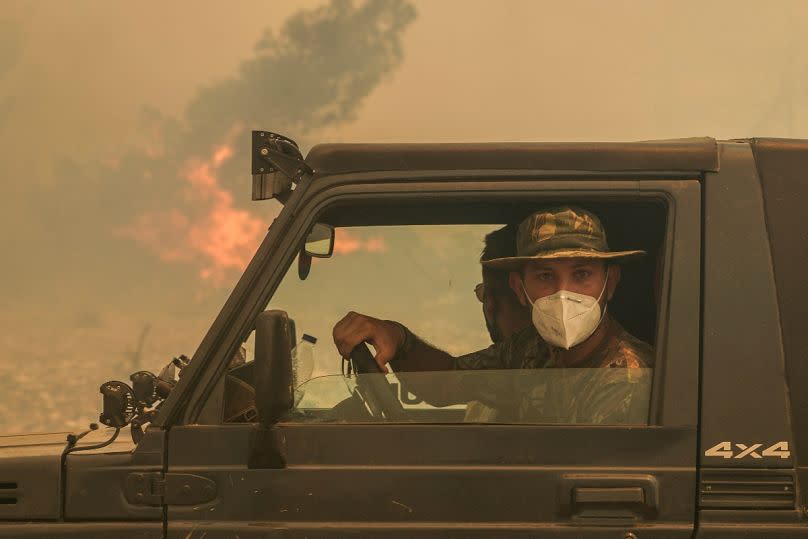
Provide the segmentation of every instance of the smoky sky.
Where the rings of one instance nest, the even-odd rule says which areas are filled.
[[[233,153],[215,172],[220,188],[231,192],[233,211],[255,212],[268,223],[277,206],[257,207],[249,201],[249,130],[266,129],[294,135],[302,145],[309,142],[308,136],[316,130],[350,121],[364,98],[402,62],[401,35],[415,17],[415,9],[403,0],[358,2],[334,0],[319,8],[300,11],[288,19],[279,31],[266,30],[249,58],[243,61],[234,75],[201,88],[178,117],[148,107],[141,112],[141,127],[148,141],[145,150],[129,151],[112,163],[101,161],[81,162],[43,150],[38,166],[47,167],[56,181],[28,194],[30,226],[49,248],[40,249],[36,242],[14,246],[15,260],[1,269],[7,283],[33,283],[35,288],[10,286],[17,298],[39,292],[72,302],[77,294],[89,298],[103,297],[107,307],[123,308],[127,304],[147,298],[167,308],[183,310],[198,283],[198,261],[189,255],[169,264],[122,232],[137,226],[139,216],[179,215],[185,220],[206,219],[182,177],[194,161],[204,161],[225,143]],[[2,65],[13,63],[20,38],[15,32],[3,32]],[[43,149],[52,143],[58,152],[58,138],[43,133]],[[215,305],[229,287],[211,296]],[[229,274],[228,286],[235,282],[237,272]]]
[[[20,51],[22,44],[22,33],[19,27],[13,21],[4,19],[0,19],[0,77],[4,76],[18,60]]]
[[[106,81],[104,73],[86,73],[88,81],[77,89],[70,86],[71,78],[83,78],[81,60],[67,67],[26,43],[25,30],[16,22],[0,18],[0,139],[6,146],[0,164],[0,200],[1,304],[0,363],[0,433],[74,428],[97,415],[97,385],[105,379],[120,377],[140,368],[154,369],[179,353],[191,354],[280,207],[276,202],[251,202],[250,130],[263,129],[292,135],[304,148],[315,141],[317,131],[351,122],[367,96],[398,69],[403,59],[402,37],[417,15],[408,0],[333,0],[312,8],[298,9],[279,26],[267,26],[249,54],[229,74],[209,81],[196,90],[179,112],[144,105],[134,123],[123,122],[103,133],[95,132],[97,112],[90,108],[82,114],[70,109],[85,107]],[[42,107],[73,120],[73,125],[38,114],[36,126],[25,115]],[[19,409],[33,395],[46,395],[37,410]],[[25,85],[3,85],[12,73],[38,83]],[[98,149],[76,152],[82,145],[81,136],[96,142]],[[49,389],[53,375],[63,380],[56,396]],[[126,71],[121,55],[121,65],[108,65],[109,76]],[[101,62],[90,47],[79,50],[97,65]],[[57,70],[72,69],[67,78],[57,79]],[[84,9],[89,25],[94,10]],[[142,80],[144,91],[156,81]]]
[[[22,44],[22,33],[19,27],[11,20],[0,19],[0,84],[2,84],[6,75],[12,68],[18,60]],[[4,124],[11,106],[11,98],[0,99],[0,125]]]

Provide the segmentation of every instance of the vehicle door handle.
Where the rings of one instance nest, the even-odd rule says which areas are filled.
[[[647,512],[646,497],[643,487],[627,486],[625,487],[574,487],[572,491],[572,519],[574,520],[605,524],[632,521],[643,518]]]
[[[577,487],[573,489],[573,502],[576,504],[645,504],[645,493],[643,487]]]
[[[657,517],[659,502],[659,489],[655,476],[648,474],[625,474],[615,473],[593,474],[572,474],[563,474],[559,481],[558,500],[559,517],[569,517],[572,521],[614,523],[621,521],[652,520]]]

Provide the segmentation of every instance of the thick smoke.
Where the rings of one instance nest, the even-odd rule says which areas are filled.
[[[111,376],[127,376],[129,367],[152,368],[180,353],[190,354],[278,210],[277,202],[250,202],[249,131],[254,128],[282,132],[307,147],[320,129],[352,120],[366,97],[402,63],[401,36],[416,14],[406,0],[332,1],[321,8],[298,12],[277,32],[267,31],[234,76],[201,89],[177,118],[146,109],[143,114],[143,128],[149,135],[149,143],[144,150],[129,151],[113,162],[77,162],[59,153],[58,136],[43,130],[41,162],[31,165],[52,169],[56,184],[29,186],[24,203],[36,217],[25,233],[40,240],[16,246],[12,235],[6,236],[15,255],[5,267],[6,303],[30,311],[32,305],[49,305],[24,332],[12,331],[0,345],[0,357],[21,359],[24,369],[15,361],[0,362],[0,392],[7,403],[40,402],[35,409],[0,408],[0,433],[74,427],[97,415],[99,383]],[[20,37],[0,21],[0,80],[18,56]],[[62,381],[57,392],[51,389],[55,374]],[[21,314],[6,326],[21,325]]]
[[[76,163],[59,154],[59,145],[43,146],[41,167],[53,168],[57,183],[30,190],[27,196],[31,214],[39,217],[31,230],[47,238],[48,250],[24,247],[24,263],[15,264],[16,276],[37,284],[43,294],[73,301],[67,292],[121,305],[142,299],[178,308],[199,291],[197,277],[215,262],[205,253],[205,239],[197,233],[193,242],[200,246],[195,252],[188,249],[188,237],[227,213],[238,221],[251,240],[240,247],[237,258],[242,261],[252,255],[256,239],[278,210],[276,204],[250,202],[249,131],[254,128],[278,131],[296,139],[304,147],[311,143],[316,130],[352,120],[365,97],[402,62],[401,40],[403,31],[414,18],[414,9],[405,0],[356,2],[335,0],[323,7],[297,13],[276,34],[268,30],[256,45],[254,56],[241,64],[236,75],[200,90],[179,117],[169,117],[151,109],[143,113],[143,128],[150,140],[147,149],[127,153],[112,163]],[[222,292],[204,290],[213,300],[206,308],[220,304],[224,293],[236,280],[239,268],[231,267],[218,280]],[[206,165],[214,180],[204,197],[188,178]],[[218,151],[229,151],[227,158],[213,164]],[[232,241],[238,244],[239,228],[231,230]],[[142,240],[151,235],[162,243]],[[178,255],[167,261],[166,250]]]
[[[22,47],[22,33],[18,26],[10,20],[0,19],[0,85],[2,85],[4,77],[14,67],[18,60]],[[4,98],[0,97],[0,127],[4,124],[12,105],[12,101],[10,97]]]

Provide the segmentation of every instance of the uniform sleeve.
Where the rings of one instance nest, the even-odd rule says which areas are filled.
[[[509,368],[512,352],[515,347],[513,338],[503,342],[495,344],[485,349],[458,357],[455,361],[454,370],[458,371],[449,384],[462,401],[477,401],[482,405],[496,411],[497,420],[506,420],[515,416],[517,394],[514,390],[514,379],[517,373]]]
[[[485,349],[460,356],[456,358],[453,367],[456,370],[506,369],[506,360],[510,347],[510,340],[504,342],[495,344]]]
[[[515,406],[514,401],[516,397],[513,387],[514,374],[512,365],[517,357],[521,361],[522,354],[515,354],[513,350],[520,350],[527,341],[523,336],[521,340],[512,338],[482,350],[456,357],[452,363],[452,370],[434,374],[417,376],[412,373],[400,373],[400,379],[412,388],[412,392],[434,406],[440,406],[477,401],[502,413],[506,411],[513,416]],[[428,388],[426,381],[432,381]]]

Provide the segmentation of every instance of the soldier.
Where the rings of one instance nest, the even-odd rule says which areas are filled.
[[[517,331],[529,326],[531,322],[530,312],[520,300],[510,287],[508,271],[482,265],[482,282],[475,287],[475,295],[482,304],[485,323],[492,342],[497,343],[508,339]],[[507,225],[486,235],[484,241],[484,247],[480,258],[481,262],[515,255],[516,225]]]
[[[545,422],[566,423],[641,423],[645,421],[650,390],[650,367],[653,361],[653,352],[650,346],[632,336],[607,312],[608,302],[613,296],[621,275],[621,269],[617,262],[642,255],[643,251],[613,252],[609,250],[603,226],[595,215],[581,208],[561,207],[533,214],[520,225],[517,243],[517,256],[483,262],[484,266],[510,271],[510,284],[522,303],[531,306],[534,328],[548,344],[545,368],[576,368],[552,373],[545,377],[547,389],[542,406],[533,405],[528,397],[521,400],[519,416],[523,419],[541,410],[539,419]]]
[[[517,418],[566,423],[642,423],[647,412],[647,369],[652,363],[652,349],[631,335],[607,312],[608,301],[612,299],[621,274],[618,262],[644,254],[642,250],[610,252],[602,225],[595,215],[583,209],[565,206],[533,213],[520,224],[517,233],[516,256],[485,261],[482,266],[509,271],[509,285],[524,306],[532,308],[532,326],[517,332],[508,339],[483,350],[456,358],[425,343],[400,323],[349,313],[334,327],[334,340],[341,354],[346,357],[359,342],[369,341],[377,350],[376,361],[386,372],[389,361],[398,372],[451,370],[559,368],[559,384],[550,383],[544,404],[534,405],[529,389],[516,396]],[[461,377],[458,382],[446,384],[442,395],[428,387],[421,397],[437,406],[468,401],[468,391],[485,392],[486,386],[469,387]],[[501,384],[491,384],[492,394],[479,396],[480,400],[498,402],[509,397]]]
[[[530,312],[509,286],[509,271],[482,266],[482,282],[475,287],[475,295],[482,304],[485,323],[492,342],[495,344],[508,339],[515,333],[531,325]],[[486,235],[484,241],[484,247],[480,258],[481,262],[497,258],[509,257],[515,255],[516,226],[509,224]],[[464,422],[489,422],[502,418],[498,410],[478,400],[468,402]]]

